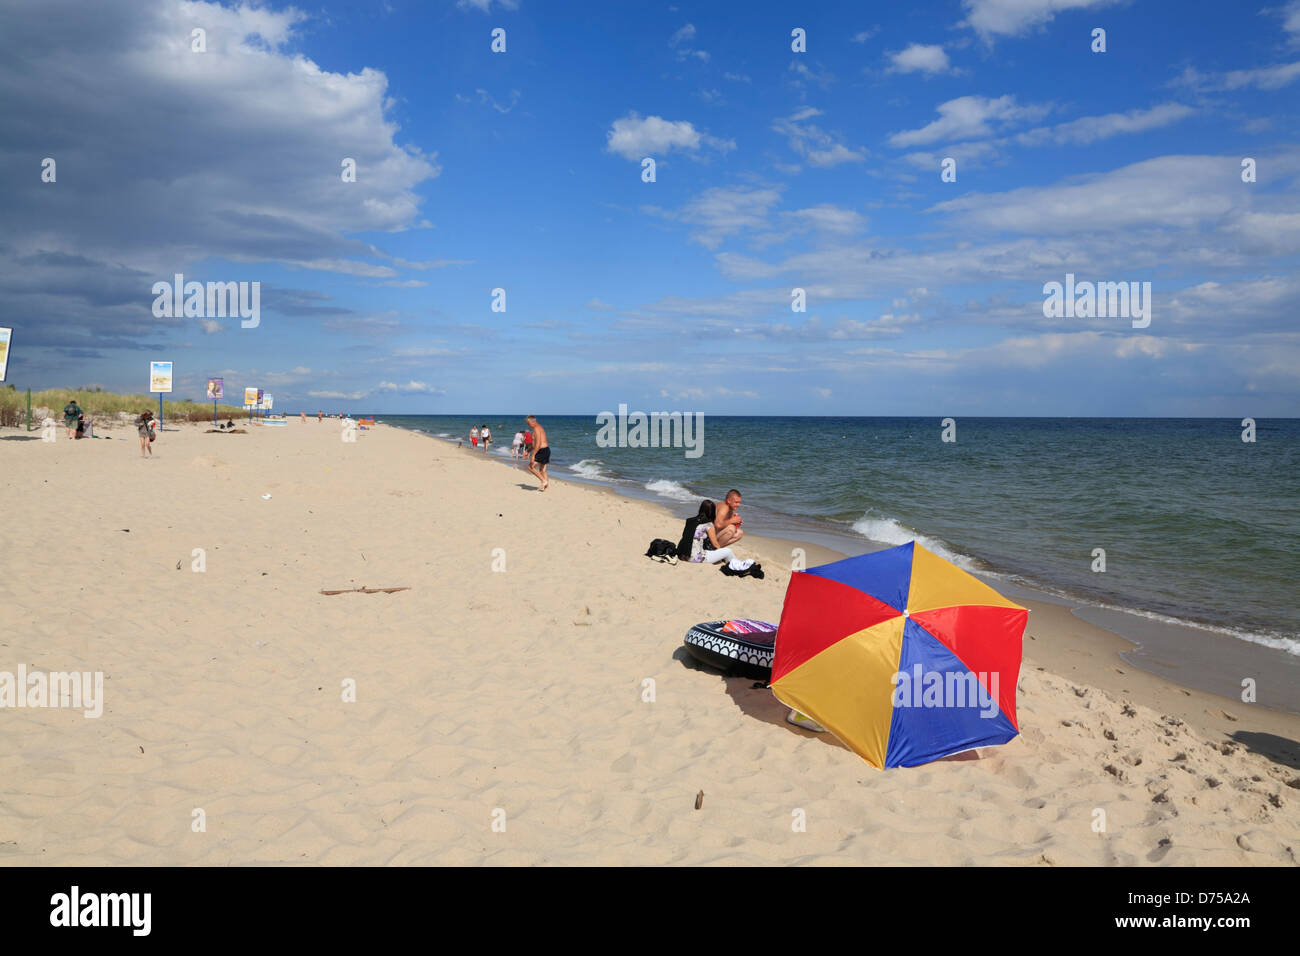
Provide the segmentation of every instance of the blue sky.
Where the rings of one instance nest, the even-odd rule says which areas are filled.
[[[726,414],[1293,415],[1300,413],[1300,152],[1295,145],[1300,84],[1300,3],[954,0],[920,5],[473,1],[238,7],[164,0],[108,0],[89,9],[73,0],[17,0],[0,13],[0,90],[8,116],[0,135],[0,317],[15,330],[8,380],[21,387],[97,384],[113,390],[144,390],[149,359],[175,361],[179,396],[200,396],[207,375],[275,393],[278,408],[427,413],[592,413],[620,405]],[[255,330],[230,319],[155,317],[151,286],[180,272],[190,281],[260,281],[263,313]],[[1044,282],[1080,280],[1151,282],[1152,324],[1139,330],[1125,318],[1044,318]],[[57,160],[56,182],[40,182],[42,158]],[[343,157],[357,160],[357,182],[340,179]],[[940,181],[943,158],[956,159],[956,182]],[[1242,158],[1255,159],[1257,182],[1242,182]],[[806,290],[807,312],[791,311],[793,288]],[[492,312],[492,289],[506,289],[506,312]],[[642,181],[642,158],[656,160],[656,182]],[[1092,52],[1094,28],[1106,30],[1106,53]],[[806,52],[791,51],[793,29],[806,31]],[[506,52],[489,49],[496,28],[505,29]],[[205,51],[192,50],[194,28],[205,30]]]

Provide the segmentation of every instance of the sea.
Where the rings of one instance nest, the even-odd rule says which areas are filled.
[[[730,487],[742,491],[746,528],[754,534],[811,539],[850,555],[915,540],[937,554],[985,577],[1030,588],[1069,603],[1209,631],[1300,659],[1300,419],[1256,420],[1252,442],[1242,440],[1246,428],[1240,419],[958,418],[947,425],[939,418],[706,416],[698,458],[681,447],[600,447],[597,416],[543,416],[553,452],[551,474],[606,486],[673,506],[681,517],[694,513],[701,498],[720,499]],[[489,454],[508,460],[511,437],[523,424],[520,415],[376,415],[380,422],[467,444],[471,425],[488,423],[498,443]],[[663,537],[676,538],[677,528],[665,527]]]

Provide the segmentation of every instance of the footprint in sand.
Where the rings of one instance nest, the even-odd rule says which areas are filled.
[[[1149,862],[1158,862],[1164,858],[1172,848],[1172,840],[1163,837],[1159,842],[1155,848],[1145,856]]]
[[[611,770],[619,773],[629,772],[635,768],[637,762],[635,757],[630,751],[614,761],[611,765]]]

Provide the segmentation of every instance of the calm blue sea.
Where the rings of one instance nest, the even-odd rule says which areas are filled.
[[[1300,655],[1300,617],[1296,605],[1300,575],[1300,419],[1258,420],[1255,443],[1242,442],[1241,420],[960,418],[954,443],[942,442],[939,418],[706,417],[702,457],[686,458],[683,449],[598,447],[595,415],[542,417],[553,448],[552,473],[610,484],[629,493],[677,504],[684,517],[703,496],[718,499],[732,486],[743,491],[746,528],[756,534],[788,534],[788,519],[855,537],[864,549],[914,540],[960,564],[1082,601],[1208,627]],[[510,437],[523,423],[520,416],[379,416],[380,421],[445,438],[464,438],[472,424],[488,423],[500,443],[494,453],[507,456]],[[1097,548],[1105,550],[1105,573],[1093,571]]]

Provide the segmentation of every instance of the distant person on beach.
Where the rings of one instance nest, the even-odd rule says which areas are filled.
[[[318,423],[323,422],[323,414],[321,410],[318,410]]]
[[[533,435],[531,430],[524,430],[523,446],[524,444],[523,452],[525,457],[530,457],[531,455],[533,442]]]
[[[723,501],[716,506],[716,515],[714,526],[719,547],[728,547],[736,543],[742,538],[744,533],[740,526],[744,522],[737,512],[742,500],[742,496],[738,490],[730,489]]]
[[[551,452],[547,439],[546,432],[534,416],[530,415],[525,418],[534,435],[533,449],[528,470],[541,482],[540,491],[545,492],[549,486],[549,479],[547,475],[547,467],[550,460]]]
[[[137,420],[137,429],[141,444],[141,451],[142,457],[151,457],[152,454],[151,443],[153,439],[153,433],[151,425],[152,421],[152,411],[145,411]]]
[[[523,446],[524,436],[522,430],[517,430],[513,437],[511,449],[511,458],[519,458],[523,453]]]
[[[79,418],[83,413],[74,396],[65,407],[63,411],[65,424],[66,437],[72,440]]]
[[[488,446],[492,439],[491,431],[487,425],[483,425],[480,432],[483,443],[484,449],[486,452],[488,450]]]
[[[476,448],[478,446],[479,436],[479,431],[477,425],[471,427],[469,434],[472,446]]]

